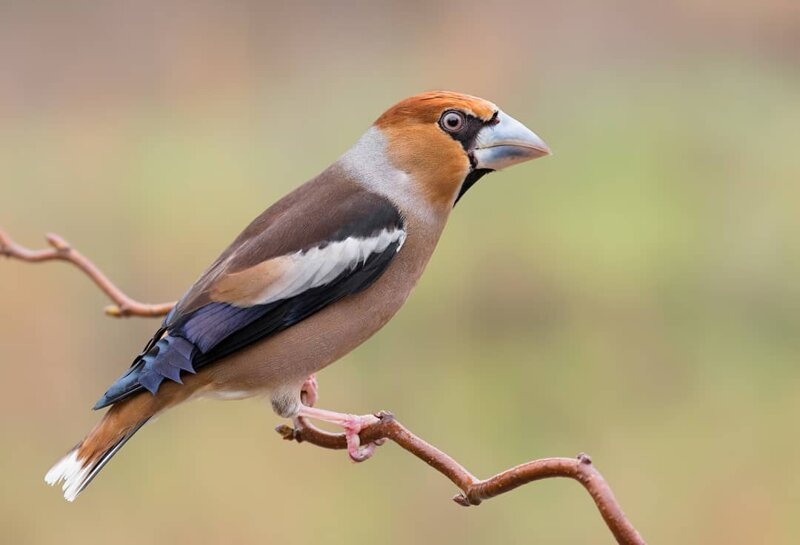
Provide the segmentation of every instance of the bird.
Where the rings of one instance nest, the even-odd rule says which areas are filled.
[[[52,486],[62,481],[64,499],[73,502],[115,454],[148,420],[185,401],[200,397],[238,399],[261,396],[269,399],[275,413],[284,419],[301,416],[334,424],[343,428],[351,461],[366,460],[376,445],[361,445],[358,433],[377,418],[373,415],[356,415],[317,408],[301,401],[302,390],[316,398],[315,374],[359,346],[391,320],[417,284],[436,247],[452,210],[467,191],[486,174],[552,153],[540,136],[487,100],[451,91],[430,91],[404,99],[384,112],[347,152],[318,175],[284,196],[251,222],[188,289],[126,371],[97,402],[93,409],[109,408],[90,433],[47,472],[44,480]]]

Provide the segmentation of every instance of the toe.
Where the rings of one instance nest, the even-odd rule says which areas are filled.
[[[306,379],[301,388],[301,394],[302,400],[305,405],[313,407],[316,403],[318,399],[318,384],[315,375],[313,374]]]
[[[375,450],[375,446],[374,442],[364,446],[359,446],[352,450],[348,448],[348,453],[351,461],[355,463],[359,463],[367,460],[373,456]]]

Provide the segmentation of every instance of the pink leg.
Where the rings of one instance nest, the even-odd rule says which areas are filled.
[[[306,417],[324,421],[338,425],[343,427],[347,443],[348,454],[353,462],[359,462],[367,460],[373,455],[376,446],[375,442],[361,447],[359,433],[364,427],[378,422],[379,420],[375,415],[364,415],[360,416],[356,415],[340,413],[306,406],[301,406],[298,416]]]
[[[316,403],[318,399],[318,385],[315,374],[311,374],[302,385],[301,390],[301,397],[302,403],[312,408]]]

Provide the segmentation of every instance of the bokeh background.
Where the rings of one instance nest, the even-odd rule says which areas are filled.
[[[373,340],[320,375],[322,405],[350,412],[392,409],[408,426],[484,476],[532,458],[590,452],[639,530],[653,543],[796,544],[800,531],[799,416],[800,412],[800,153],[800,4],[792,0],[736,0],[473,2],[3,1],[0,10],[0,225],[21,243],[39,248],[44,231],[60,232],[135,297],[154,302],[175,299],[248,221],[273,201],[335,160],[385,108],[407,95],[439,87],[485,96],[539,132],[556,155],[485,179],[459,204],[426,275],[404,310]],[[31,265],[0,261],[0,474],[0,542],[12,544],[271,543],[612,543],[612,539],[583,489],[569,481],[543,481],[469,510],[453,505],[451,483],[391,445],[366,464],[352,465],[344,454],[281,442],[271,428],[280,422],[263,401],[191,403],[144,428],[74,505],[41,482],[45,470],[95,423],[90,405],[123,370],[157,324],[153,320],[104,318],[104,297],[86,278],[64,264]]]

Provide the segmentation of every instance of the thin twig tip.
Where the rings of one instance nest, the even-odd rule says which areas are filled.
[[[470,501],[467,496],[463,493],[460,493],[455,495],[452,499],[455,503],[459,505],[464,507],[468,507],[472,505]]]
[[[104,313],[109,316],[117,318],[124,316],[120,307],[116,305],[109,305],[104,308]]]
[[[70,246],[68,242],[64,239],[58,235],[54,233],[46,233],[45,237],[48,243],[55,249],[59,251],[66,251],[70,250]]]
[[[283,424],[276,427],[275,430],[278,434],[282,436],[283,440],[292,441],[296,439],[296,433],[295,429],[287,425]]]

